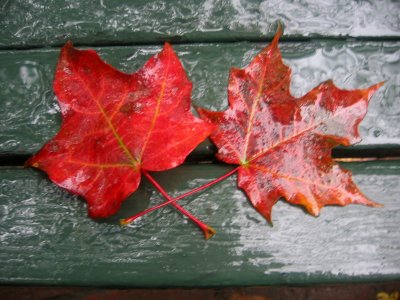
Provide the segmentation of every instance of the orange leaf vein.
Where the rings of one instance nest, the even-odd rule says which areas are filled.
[[[83,85],[97,106],[105,120],[108,126],[111,130],[120,147],[124,152],[129,159],[131,163],[131,167],[133,167],[136,171],[138,168],[138,162],[133,156],[129,149],[127,147],[120,135],[118,133],[111,120],[108,116],[104,109],[99,100],[102,96],[104,92],[104,82],[102,79],[101,84],[101,88],[100,95],[99,97],[95,97],[91,90],[84,79],[81,77],[79,73],[77,73],[77,76],[79,80]],[[119,100],[123,102],[123,99]]]
[[[244,153],[241,155],[245,156],[241,159],[245,164],[246,162],[247,157],[246,157],[249,144],[249,141],[252,130],[254,118],[259,101],[260,101],[263,90],[263,83],[266,73],[267,67],[265,63],[263,66],[262,75],[258,83],[258,88],[256,98],[252,105],[250,114],[249,121],[246,131],[245,144]]]
[[[164,71],[163,78],[159,95],[158,95],[156,103],[156,108],[152,119],[151,122],[149,130],[147,131],[147,135],[144,142],[139,158],[139,161],[141,161],[145,150],[152,134],[153,134],[153,130],[155,126],[158,116],[159,118],[161,102],[163,98],[165,90],[167,76],[169,69],[170,65],[170,61],[168,58],[168,63]]]
[[[248,162],[250,162],[264,155],[275,148],[299,136],[305,133],[314,129],[320,125],[327,122],[328,121],[335,118],[340,115],[346,112],[345,110],[340,110],[340,111],[332,115],[331,117],[324,119],[313,125],[308,127],[301,131],[285,139],[281,140],[276,143],[265,149],[263,149],[256,154],[251,157]]]

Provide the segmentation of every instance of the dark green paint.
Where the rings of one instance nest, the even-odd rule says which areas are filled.
[[[349,89],[364,88],[384,80],[385,84],[372,99],[368,113],[361,125],[362,147],[391,144],[398,148],[400,144],[400,79],[398,71],[400,67],[400,42],[335,42],[334,41],[300,43],[296,42],[280,43],[286,63],[293,69],[292,93],[298,97],[323,81],[332,78],[339,87]],[[56,48],[49,50],[11,51],[0,52],[0,103],[2,108],[0,112],[0,153],[10,155],[30,155],[36,151],[57,132],[61,121],[52,87],[53,76],[59,52]],[[178,45],[174,46],[187,71],[190,80],[194,83],[193,96],[193,104],[216,110],[226,109],[227,103],[227,85],[230,66],[244,67],[266,43],[236,43],[227,44]],[[149,57],[160,50],[160,46],[148,47],[106,47],[97,49],[106,61],[122,71],[132,72],[140,68]],[[197,157],[212,153],[214,149],[209,143],[205,143],[193,153]]]
[[[371,198],[385,205],[382,209],[362,206],[332,207],[324,208],[318,218],[308,215],[301,209],[281,201],[273,208],[273,228],[254,210],[242,192],[236,188],[236,177],[231,178],[206,191],[181,201],[183,206],[219,231],[211,240],[205,241],[200,231],[171,208],[165,208],[144,217],[131,226],[122,228],[117,225],[117,220],[161,201],[161,197],[146,183],[125,203],[120,214],[109,221],[96,222],[87,218],[85,204],[76,197],[68,194],[49,182],[40,171],[5,167],[0,174],[0,209],[1,213],[0,234],[1,241],[0,256],[0,283],[5,284],[40,284],[122,286],[199,286],[299,284],[366,281],[400,279],[400,217],[400,162],[375,162],[346,164],[354,173],[355,180],[363,192]],[[208,165],[181,166],[173,170],[155,174],[158,181],[174,196],[208,181],[228,171],[230,166]]]
[[[99,222],[87,218],[84,201],[65,192],[51,183],[43,173],[29,169],[0,167],[0,284],[29,284],[164,287],[179,286],[216,286],[271,285],[350,282],[400,279],[400,161],[344,164],[354,172],[355,180],[363,192],[372,199],[386,205],[380,209],[358,206],[324,208],[320,217],[316,218],[306,215],[302,209],[280,202],[273,208],[273,228],[253,209],[242,192],[236,188],[235,176],[180,203],[219,232],[212,240],[205,241],[198,230],[170,207],[145,216],[130,227],[120,228],[116,222],[163,200],[146,181],[124,204],[120,213],[111,219]],[[386,157],[400,152],[400,41],[400,2],[395,0],[330,2],[302,1],[218,0],[214,1],[118,0],[58,1],[0,0],[0,59],[0,161],[5,165],[35,152],[56,133],[60,125],[60,116],[51,85],[59,51],[48,47],[59,46],[69,39],[79,45],[105,46],[97,49],[106,61],[125,72],[134,72],[153,54],[160,50],[160,46],[120,46],[125,45],[161,45],[163,41],[172,41],[183,63],[194,86],[192,103],[218,110],[225,109],[228,74],[230,66],[244,67],[275,33],[277,20],[281,20],[285,27],[282,48],[284,59],[293,69],[292,92],[298,97],[322,81],[332,77],[339,87],[350,89],[361,88],[385,80],[385,84],[372,99],[369,111],[361,126],[362,143],[354,148]],[[178,195],[225,173],[230,166],[211,165],[188,165],[154,175],[172,195]],[[197,148],[192,156],[194,160],[209,160],[215,150],[208,141]],[[40,50],[10,50],[47,47]],[[340,150],[339,156],[346,156],[347,150]]]
[[[132,44],[159,43],[166,40],[177,42],[214,42],[244,40],[260,40],[272,37],[276,29],[276,21],[281,20],[286,28],[286,36],[296,38],[316,36],[340,37],[344,36],[359,37],[380,37],[391,38],[400,36],[400,4],[397,0],[363,1],[350,0],[339,4],[335,1],[293,1],[227,0],[205,1],[191,0],[187,1],[147,0],[124,1],[118,0],[56,1],[48,0],[36,1],[22,0],[5,0],[0,3],[0,47],[6,48],[15,47],[30,47],[60,45],[70,38],[77,43],[88,45]]]

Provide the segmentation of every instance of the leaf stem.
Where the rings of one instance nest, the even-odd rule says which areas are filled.
[[[238,166],[227,173],[215,179],[210,182],[183,194],[175,198],[171,198],[161,186],[156,182],[154,178],[150,176],[147,172],[142,170],[143,173],[156,188],[167,200],[165,202],[152,207],[137,214],[128,218],[123,219],[119,220],[122,225],[126,225],[143,216],[153,211],[161,208],[170,204],[174,205],[177,209],[189,217],[195,224],[199,226],[204,233],[207,240],[209,238],[216,233],[214,229],[200,221],[185,210],[175,202],[205,189],[222,181],[236,173],[240,166]],[[194,218],[190,218],[187,214],[188,214]]]
[[[212,237],[216,232],[212,227],[204,223],[197,218],[182,207],[178,204],[173,201],[174,199],[170,197],[163,187],[161,187],[159,183],[146,171],[142,169],[142,173],[152,184],[167,200],[167,202],[168,202],[173,205],[176,209],[186,216],[203,231],[205,238],[208,239]],[[126,225],[130,223],[139,217],[140,216],[136,215],[138,217],[134,218],[133,217],[121,220],[120,222],[122,225]]]

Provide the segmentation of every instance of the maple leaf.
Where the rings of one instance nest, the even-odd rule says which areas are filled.
[[[51,140],[35,155],[25,165],[39,168],[47,172],[53,182],[73,193],[83,196],[88,203],[89,216],[94,218],[107,217],[117,212],[123,200],[138,188],[141,177],[141,170],[154,171],[162,171],[178,166],[193,149],[210,134],[214,126],[194,116],[190,110],[191,92],[192,86],[178,58],[170,45],[166,43],[163,50],[148,60],[142,69],[132,74],[124,74],[102,61],[94,50],[76,50],[69,41],[62,49],[55,74],[54,89],[58,99],[62,115],[62,126],[57,135]]]
[[[244,70],[232,68],[230,72],[228,92],[229,108],[223,112],[214,112],[199,108],[198,112],[202,118],[216,124],[217,128],[210,136],[218,148],[217,158],[227,163],[239,165],[238,174],[238,186],[245,191],[254,207],[270,222],[272,206],[282,197],[292,204],[303,205],[311,215],[318,215],[321,208],[326,205],[346,205],[352,203],[379,206],[363,195],[352,181],[350,172],[340,167],[331,157],[331,149],[338,145],[349,145],[359,141],[358,125],[366,114],[368,102],[372,95],[382,84],[378,84],[366,89],[349,91],[339,89],[330,81],[322,83],[301,98],[294,98],[290,93],[291,70],[283,62],[278,47],[278,40],[283,31],[279,29],[271,44],[260,52]]]

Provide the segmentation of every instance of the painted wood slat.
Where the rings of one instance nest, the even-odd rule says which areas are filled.
[[[400,34],[400,3],[396,0],[362,1],[353,0],[344,2],[330,1],[252,0],[227,0],[205,1],[191,0],[187,1],[151,0],[124,1],[118,0],[59,1],[45,0],[37,1],[18,0],[0,2],[0,48],[27,47],[37,47],[62,44],[69,39],[83,45],[139,44],[160,43],[166,40],[176,42],[216,42],[241,40],[254,41],[272,37],[275,31],[276,22],[280,20],[285,24],[287,37],[296,38],[321,37],[367,37],[398,38]]]
[[[384,80],[385,84],[372,99],[368,113],[361,125],[361,133],[363,140],[357,147],[384,148],[388,146],[400,149],[400,76],[398,71],[400,66],[400,42],[349,42],[326,41],[303,43],[293,42],[281,43],[282,52],[286,62],[293,70],[292,94],[300,96],[323,81],[332,78],[339,87],[348,89],[363,88]],[[40,149],[41,145],[56,133],[60,124],[60,117],[57,104],[51,87],[59,50],[55,49],[15,51],[0,51],[0,103],[2,108],[0,112],[0,154],[5,155],[30,155]],[[194,83],[193,96],[193,104],[216,110],[224,110],[227,104],[226,93],[229,69],[231,66],[244,67],[250,60],[265,44],[261,43],[222,44],[178,45],[174,46],[187,71],[189,78]],[[111,47],[97,48],[104,59],[122,71],[132,72],[140,68],[149,57],[160,50],[160,46],[148,46],[144,47]],[[215,150],[208,141],[195,151],[196,156],[212,155]]]
[[[241,191],[236,188],[235,176],[180,203],[204,221],[213,226],[218,232],[211,240],[205,241],[198,230],[171,208],[158,211],[144,217],[131,226],[122,228],[117,225],[117,220],[161,201],[161,197],[145,182],[137,193],[124,203],[122,210],[117,216],[107,221],[96,222],[87,218],[85,204],[76,197],[68,194],[49,182],[45,175],[35,170],[15,168],[3,168],[0,174],[0,236],[1,240],[0,257],[0,283],[5,284],[126,286],[137,286],[141,287],[271,285],[352,282],[400,279],[400,234],[399,230],[400,192],[400,161],[344,164],[354,173],[355,180],[363,192],[371,198],[385,205],[381,209],[362,206],[332,207],[324,208],[318,218],[307,215],[301,208],[280,202],[273,208],[273,228],[253,209]],[[181,166],[171,171],[154,174],[160,183],[174,196],[208,181],[226,172],[231,167],[219,165]]]

